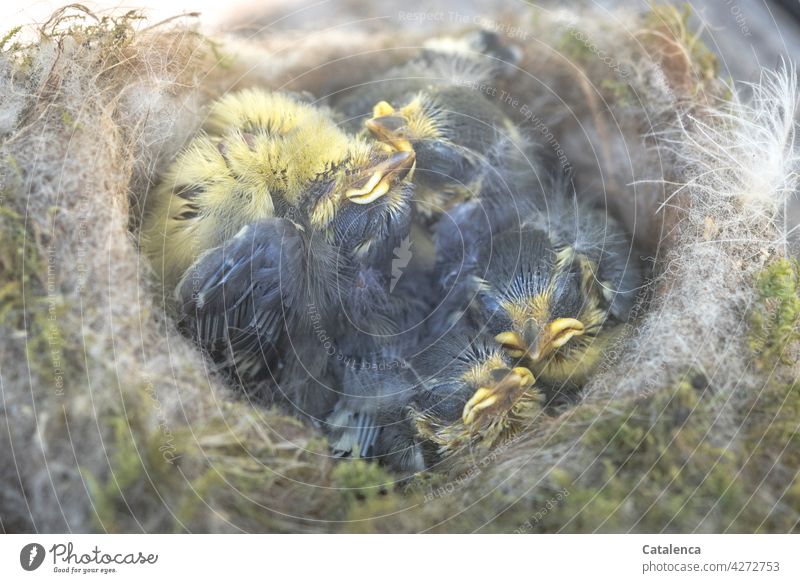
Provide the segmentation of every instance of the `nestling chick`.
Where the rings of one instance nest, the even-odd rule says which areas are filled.
[[[376,301],[374,311],[387,320],[386,330],[379,334],[349,333],[347,339],[340,343],[340,349],[349,356],[340,362],[341,370],[340,397],[333,411],[325,420],[322,426],[336,455],[340,457],[359,457],[378,460],[401,472],[414,472],[425,468],[413,427],[408,418],[408,407],[414,395],[414,376],[410,374],[410,366],[407,359],[419,350],[424,350],[424,336],[427,331],[426,321],[432,309],[431,300],[435,295],[428,274],[408,270],[396,275],[397,279],[393,279],[389,295]]]
[[[461,202],[473,199],[481,200],[488,207],[512,204],[517,190],[517,180],[527,169],[526,145],[516,126],[494,104],[467,87],[433,87],[416,93],[397,110],[384,100],[374,107],[374,117],[365,123],[375,137],[398,151],[414,151],[417,157],[414,182],[418,185],[415,201],[420,213],[426,217],[435,217]]]
[[[605,349],[613,340],[630,314],[641,279],[640,267],[629,242],[617,224],[600,211],[581,205],[569,206],[576,199],[567,195],[565,179],[553,181],[549,213],[543,210],[531,213],[519,227],[505,231],[472,252],[466,277],[450,278],[454,283],[453,295],[469,302],[463,316],[475,326],[484,326],[511,359],[530,370],[537,379],[537,384],[551,401],[584,384],[599,362]],[[505,396],[492,391],[473,397],[474,407],[486,400]],[[449,266],[450,272],[462,266]]]
[[[531,173],[527,144],[514,124],[480,87],[492,88],[492,82],[504,65],[511,64],[500,59],[515,60],[514,52],[501,46],[497,35],[485,32],[457,41],[441,42],[410,62],[388,73],[380,84],[363,86],[348,95],[336,105],[356,127],[362,124],[379,140],[395,151],[416,152],[415,180],[415,204],[422,217],[433,218],[462,201],[478,198],[488,206],[513,204],[518,179]]]
[[[511,437],[541,413],[541,396],[535,384],[536,380],[530,370],[516,364],[491,336],[480,330],[461,325],[459,329],[441,337],[412,363],[417,378],[412,406],[414,424],[423,445],[427,465],[432,466],[463,448],[489,448]]]
[[[289,95],[257,90],[248,90],[226,95],[212,105],[204,130],[182,151],[147,201],[142,231],[142,245],[169,288],[174,286],[200,254],[227,241],[248,224],[270,217],[284,217],[334,245],[346,245],[357,257],[386,251],[371,249],[374,242],[386,240],[390,250],[396,224],[402,238],[408,213],[409,185],[403,179],[414,163],[414,153],[387,153],[366,140],[351,136],[339,129],[325,111],[301,102]]]
[[[367,281],[379,291],[388,287],[391,251],[409,232],[411,185],[404,179],[414,162],[414,153],[389,153],[375,143],[349,135],[339,129],[326,112],[285,94],[249,90],[227,95],[212,105],[204,132],[195,138],[172,164],[159,187],[148,198],[142,230],[142,245],[168,290],[175,288],[177,307],[186,328],[209,351],[246,383],[268,379],[275,394],[317,420],[328,414],[335,399],[335,376],[327,351],[348,329],[342,329],[341,313],[369,313],[358,302],[361,296],[354,291]]]
[[[371,357],[349,363],[343,375],[341,397],[323,425],[333,452],[338,457],[357,457],[379,461],[391,467],[396,471],[413,473],[424,469],[425,465],[420,445],[408,416],[408,407],[415,391],[408,370],[408,364],[404,358],[392,350],[388,349]]]
[[[541,396],[537,391],[532,373],[527,368],[516,366],[490,335],[463,329],[435,340],[411,360],[385,353],[372,360],[357,362],[346,371],[343,384],[343,395],[324,424],[334,453],[341,457],[361,457],[379,461],[400,472],[415,472],[432,467],[464,448],[487,449],[512,436],[541,413]]]

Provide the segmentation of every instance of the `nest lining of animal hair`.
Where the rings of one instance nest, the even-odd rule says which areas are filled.
[[[504,81],[508,114],[564,154],[580,181],[580,195],[594,196],[625,224],[653,269],[637,315],[586,387],[582,402],[556,417],[538,416],[521,434],[490,449],[474,449],[452,461],[447,472],[427,473],[403,481],[375,463],[331,460],[324,438],[311,427],[277,409],[253,406],[230,387],[166,314],[152,271],[136,247],[141,202],[172,158],[201,125],[209,102],[228,90],[253,86],[329,94],[407,59],[426,39],[420,30],[339,30],[302,35],[272,31],[267,36],[207,38],[182,19],[153,26],[134,13],[104,18],[75,6],[55,13],[32,44],[16,41],[14,29],[2,42],[0,57],[0,238],[2,428],[0,432],[0,524],[4,531],[480,531],[531,532],[594,531],[786,531],[796,529],[800,518],[800,391],[797,362],[798,266],[787,254],[783,207],[796,186],[798,156],[795,139],[796,78],[789,71],[766,72],[745,98],[719,80],[715,58],[687,29],[685,16],[670,8],[577,15],[534,9],[515,17],[527,34],[511,41],[523,50],[519,73]]]

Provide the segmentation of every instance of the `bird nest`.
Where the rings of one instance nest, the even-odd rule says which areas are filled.
[[[183,18],[153,25],[134,13],[102,18],[77,5],[55,13],[29,44],[16,28],[0,41],[0,253],[2,430],[0,434],[0,524],[5,531],[647,531],[796,530],[800,513],[800,459],[797,324],[800,313],[797,265],[787,254],[784,204],[796,185],[798,157],[793,135],[797,79],[789,72],[768,73],[742,97],[719,80],[715,58],[686,26],[686,15],[671,8],[577,14],[528,8],[507,21],[501,14],[481,20],[522,50],[518,69],[495,87],[473,87],[496,97],[521,128],[552,148],[556,159],[573,170],[582,196],[593,196],[626,226],[649,265],[649,278],[636,314],[585,388],[581,402],[556,416],[536,415],[521,432],[488,448],[467,448],[444,470],[402,480],[376,463],[332,459],[319,431],[277,409],[252,405],[218,375],[197,348],[178,332],[137,242],[143,200],[169,162],[200,126],[211,100],[229,90],[257,86],[329,95],[406,60],[432,35],[462,30],[477,21],[420,21],[400,12],[382,29],[336,28],[323,32],[280,32],[208,38]]]

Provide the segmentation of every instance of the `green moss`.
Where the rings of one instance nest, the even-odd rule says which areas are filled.
[[[14,211],[4,205],[0,210],[0,301],[0,324],[9,325],[19,331],[23,326],[20,316],[24,304],[21,291],[30,283],[31,273],[36,273],[36,267],[40,262],[35,248],[28,247],[29,255],[27,261],[32,270],[25,270],[24,266],[26,262],[24,255],[25,251],[26,232],[22,218]]]
[[[352,501],[366,500],[378,496],[383,496],[390,490],[393,479],[380,465],[359,459],[352,459],[339,462],[333,472],[333,483],[336,488],[342,489],[346,499]]]
[[[629,83],[610,79],[603,79],[600,83],[600,87],[608,94],[615,107],[629,107],[632,103],[633,93]]]
[[[344,520],[336,529],[341,531],[366,533],[379,532],[382,526],[382,517],[401,510],[409,504],[404,498],[401,487],[392,485],[397,480],[378,464],[358,459],[351,459],[338,462],[332,474],[332,486],[336,491],[342,502],[343,516]]]
[[[230,54],[224,51],[221,43],[209,38],[203,38],[209,47],[217,65],[222,69],[230,69],[234,62],[234,57]]]
[[[788,352],[790,345],[800,339],[800,298],[798,284],[798,262],[793,259],[779,259],[766,267],[757,277],[756,286],[758,296],[749,318],[750,330],[749,345],[754,354],[756,365],[760,368],[772,368],[777,362],[790,363]]]
[[[626,416],[600,421],[587,432],[582,441],[592,451],[600,450],[591,481],[578,480],[574,493],[570,490],[569,512],[579,509],[569,520],[570,530],[624,530],[641,524],[664,527],[675,522],[687,525],[702,520],[732,484],[731,462],[726,453],[712,442],[714,420],[710,393],[700,393],[687,381],[682,381],[671,391],[643,400],[629,403]]]
[[[614,403],[612,415],[598,405],[579,406],[569,418],[569,430],[580,432],[579,442],[586,452],[584,468],[558,467],[536,489],[521,497],[511,510],[499,514],[490,530],[521,532],[687,532],[691,531],[784,532],[797,530],[800,518],[800,383],[766,385],[752,399],[729,442],[719,420],[720,400],[698,375],[689,375],[671,388],[645,398]]]
[[[586,451],[588,465],[578,470],[558,468],[534,495],[515,507],[512,515],[518,523],[509,530],[524,532],[652,531],[672,530],[672,524],[685,528],[697,528],[708,514],[728,505],[725,496],[735,485],[735,464],[726,451],[713,443],[713,395],[707,390],[697,390],[690,380],[681,380],[673,389],[645,398],[614,403],[614,415],[595,405],[578,407],[568,420],[570,432],[579,431],[579,443]]]
[[[70,334],[66,324],[69,308],[60,290],[54,256],[50,255],[40,236],[34,230],[26,228],[23,218],[19,214],[7,207],[0,207],[0,326],[25,339],[26,362],[39,381],[40,388],[50,387],[56,396],[63,396],[66,384],[83,380],[80,350],[66,350],[68,346],[81,347],[80,331],[72,329]]]
[[[246,403],[228,402],[222,404],[222,414],[188,427],[171,418],[158,419],[159,408],[148,402],[148,389],[144,386],[126,397],[124,411],[98,413],[100,425],[114,428],[105,445],[111,453],[109,468],[100,475],[82,471],[91,493],[96,528],[112,532],[130,531],[138,522],[137,510],[146,500],[149,509],[155,501],[163,508],[157,517],[147,516],[148,523],[144,527],[150,531],[174,532],[204,530],[211,522],[226,523],[232,530],[283,532],[302,530],[305,519],[345,517],[348,503],[357,499],[362,503],[374,497],[370,485],[385,493],[387,476],[376,466],[362,463],[359,471],[338,473],[340,487],[329,487],[332,478],[326,460],[328,453],[325,441],[304,438],[307,428],[296,420],[271,411],[254,416]],[[345,496],[345,485],[364,494],[363,498]],[[312,522],[313,531],[324,525]]]
[[[707,82],[717,79],[719,68],[717,56],[700,40],[700,32],[693,32],[689,23],[692,13],[692,6],[685,2],[681,8],[671,4],[658,4],[652,2],[650,11],[644,16],[643,23],[646,30],[651,33],[648,40],[659,46],[666,40],[672,39],[685,51],[688,58],[688,64],[695,79],[695,91],[701,91]],[[675,56],[675,46],[661,46],[662,52],[669,57]]]
[[[562,53],[571,61],[580,64],[585,64],[589,62],[593,55],[592,51],[587,43],[577,37],[577,31],[573,28],[569,28],[559,37],[556,48]]]
[[[15,26],[10,29],[0,40],[0,52],[4,51],[6,46],[11,39],[19,33],[23,26]],[[11,45],[12,51],[14,46],[15,45]]]
[[[135,25],[147,18],[138,10],[130,10],[122,15],[107,15],[99,16],[83,5],[73,4],[64,7],[54,13],[50,18],[41,28],[41,34],[43,38],[61,38],[67,36],[73,37],[79,42],[91,43],[102,42],[107,38],[118,48],[128,45],[133,41],[136,32]]]
[[[800,382],[787,383],[771,382],[756,392],[742,420],[743,436],[743,450],[740,456],[746,461],[742,474],[744,478],[753,482],[750,522],[759,532],[787,532],[800,530]],[[734,515],[736,522],[740,522],[740,516]]]
[[[126,522],[121,520],[123,513],[128,519],[131,510],[126,501],[125,493],[140,480],[144,472],[145,464],[132,436],[145,437],[140,427],[131,427],[131,420],[135,420],[137,416],[128,417],[121,415],[106,417],[103,421],[112,429],[113,435],[108,448],[110,465],[108,475],[104,478],[94,475],[84,468],[81,472],[89,489],[94,511],[94,527],[101,532],[120,532],[124,530]]]
[[[61,117],[64,124],[72,130],[77,130],[82,128],[81,124],[75,120],[71,113],[65,109],[61,113]]]

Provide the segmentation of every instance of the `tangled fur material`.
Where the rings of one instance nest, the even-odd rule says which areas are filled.
[[[450,531],[556,532],[567,531],[793,531],[800,520],[797,265],[787,258],[785,204],[797,186],[799,156],[796,139],[797,80],[790,68],[766,73],[747,101],[717,79],[713,57],[686,29],[685,18],[672,8],[582,15],[536,9],[515,18],[527,35],[511,39],[523,52],[517,70],[493,90],[522,130],[554,150],[556,160],[573,168],[580,195],[603,205],[632,232],[652,272],[634,320],[585,389],[583,402],[555,417],[535,414],[524,431],[488,450],[482,448],[453,461],[448,473],[421,475],[403,484],[374,463],[332,460],[319,432],[279,411],[243,399],[177,330],[137,241],[142,203],[166,166],[202,123],[208,103],[226,91],[251,85],[310,92],[319,98],[360,82],[406,59],[431,33],[419,29],[258,35],[209,39],[181,20],[151,26],[134,14],[103,18],[75,6],[59,11],[39,30],[36,42],[0,40],[0,395],[0,526],[5,532]],[[458,32],[452,23],[434,34]]]

